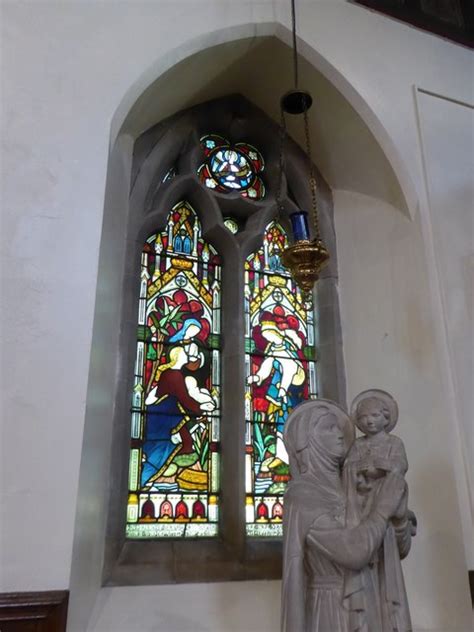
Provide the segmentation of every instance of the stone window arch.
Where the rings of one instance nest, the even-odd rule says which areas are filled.
[[[261,247],[265,228],[276,217],[277,207],[275,198],[279,177],[280,134],[278,125],[243,97],[234,95],[190,108],[171,117],[147,131],[135,141],[131,171],[131,191],[126,239],[127,261],[123,286],[118,396],[115,408],[110,497],[104,568],[104,582],[110,584],[133,584],[275,578],[281,575],[281,540],[277,538],[255,538],[246,536],[245,449],[245,390],[246,386],[245,343],[244,269],[246,259]],[[155,231],[163,229],[169,210],[183,201],[195,210],[201,224],[203,238],[222,256],[221,323],[221,427],[220,431],[221,473],[219,520],[219,536],[207,539],[134,540],[125,538],[125,520],[127,511],[130,434],[130,397],[132,392],[136,346],[136,316],[140,293],[140,259],[144,241]],[[318,395],[342,401],[346,399],[337,288],[337,261],[331,190],[317,171],[321,228],[332,257],[318,284],[315,295]],[[258,199],[209,188],[201,181],[198,172],[203,160],[202,137],[210,133],[220,135],[233,143],[245,141],[259,149],[265,159],[265,170],[259,174],[266,193]],[[287,215],[294,209],[310,207],[306,157],[296,143],[286,137],[284,145],[285,170],[282,191],[285,215],[279,218],[283,226],[289,228]],[[277,503],[269,515],[279,517],[281,508]],[[144,510],[155,518],[157,509],[147,505]],[[239,231],[229,230],[229,220],[237,225]],[[268,514],[268,508],[262,507],[262,516]]]

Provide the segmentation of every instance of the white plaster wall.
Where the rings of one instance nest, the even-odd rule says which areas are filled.
[[[130,87],[151,64],[176,47],[214,28],[272,20],[272,2],[133,2],[34,2],[2,2],[1,26],[3,159],[2,178],[2,333],[4,337],[2,387],[2,482],[0,502],[2,537],[0,553],[0,590],[42,590],[68,587],[90,354],[98,260],[111,122],[117,108]],[[108,458],[107,443],[96,447]],[[100,553],[92,558],[100,564]],[[91,511],[95,501],[88,497]],[[178,59],[171,53],[171,65]]]
[[[138,2],[71,2],[5,2],[1,3],[2,113],[3,130],[1,287],[2,291],[2,448],[0,490],[0,590],[40,590],[68,588],[91,339],[98,257],[111,122],[115,136],[134,101],[152,80],[186,55],[225,39],[274,32],[287,41],[288,9],[287,2],[214,0]],[[347,375],[350,394],[381,381],[401,400],[400,434],[407,442],[414,505],[430,530],[417,536],[413,556],[406,565],[415,621],[425,629],[449,632],[466,628],[467,586],[463,584],[465,557],[460,544],[459,515],[453,469],[463,456],[448,431],[443,385],[436,368],[439,358],[430,323],[441,315],[431,312],[430,296],[420,307],[419,298],[426,289],[415,272],[424,265],[423,240],[408,219],[388,220],[388,209],[380,211],[384,219],[376,226],[377,204],[354,204],[370,225],[348,218],[360,247],[339,219],[348,216],[352,201],[339,194],[338,226],[339,256],[349,247],[354,254],[363,251],[389,233],[398,240],[399,249],[386,259],[387,248],[367,252],[365,259],[341,260]],[[339,0],[301,2],[302,53],[337,85],[373,129],[396,170],[413,213],[424,187],[412,83],[468,102],[472,59],[470,51]],[[129,607],[123,596],[149,595],[144,589],[111,589],[96,621],[106,629],[116,629]],[[203,622],[213,614],[212,606],[218,587],[157,589],[157,601],[144,600],[140,616],[152,626],[152,603],[170,603],[167,590],[175,590],[174,598],[204,591]],[[274,597],[246,609],[249,618],[275,612],[277,588],[268,585]],[[231,586],[235,600],[247,604],[249,587],[244,583]],[[102,551],[98,545],[80,562],[100,567]],[[108,459],[108,438],[98,433],[101,444],[85,447]],[[416,252],[420,259],[398,279],[398,268]],[[383,302],[370,303],[369,280],[374,283]],[[86,507],[93,513],[100,498],[89,498]],[[437,432],[429,434],[425,419],[432,419]],[[370,349],[376,360],[360,365]],[[405,318],[395,319],[403,299]],[[94,592],[85,611],[86,619],[93,603]],[[384,271],[372,279],[369,269]],[[448,508],[443,515],[440,494]]]
[[[127,116],[121,131],[135,137],[166,117],[185,108],[228,94],[238,93],[246,97],[276,121],[280,119],[280,101],[274,96],[284,94],[293,83],[293,57],[291,47],[275,36],[226,41],[192,55],[159,76],[136,101]],[[354,190],[367,195],[383,199],[409,213],[400,185],[387,158],[373,134],[354,108],[316,67],[299,55],[299,84],[314,94],[317,101],[317,117],[310,117],[308,121],[312,144],[317,149],[318,169],[331,188]],[[304,129],[297,117],[286,116],[286,130],[300,146],[305,146]],[[333,79],[338,73],[333,69],[331,75]],[[206,67],[205,76],[199,71]],[[168,88],[170,84],[175,87],[171,92]],[[360,151],[365,155],[360,161]]]
[[[411,222],[390,206],[372,198],[352,193],[336,191],[334,196],[339,265],[342,327],[349,403],[363,388],[378,387],[390,391],[399,403],[400,419],[394,432],[404,441],[410,466],[407,478],[410,491],[410,504],[417,515],[419,527],[410,555],[403,563],[414,628],[418,630],[469,631],[471,618],[467,581],[467,567],[456,487],[456,446],[452,441],[452,421],[446,399],[446,391],[436,349],[435,324],[431,309],[429,275],[419,216]]]
[[[424,93],[417,91],[417,98],[420,115],[420,135],[426,174],[430,225],[437,262],[437,267],[444,318],[443,322],[449,353],[448,362],[454,389],[454,399],[451,415],[459,417],[462,441],[469,470],[469,481],[471,492],[471,504],[474,485],[474,397],[472,386],[474,373],[474,142],[474,94],[471,103],[454,102],[443,96]],[[448,127],[444,124],[447,119],[452,123]]]
[[[261,581],[255,582],[225,583],[134,588],[128,587],[102,589],[89,629],[95,632],[157,632],[274,632],[279,629],[280,581]]]

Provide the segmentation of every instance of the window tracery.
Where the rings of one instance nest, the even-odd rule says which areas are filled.
[[[216,134],[210,134],[201,138],[201,143],[207,160],[198,168],[198,174],[202,183],[209,188],[221,193],[239,192],[242,196],[255,200],[261,200],[265,195],[265,187],[259,175],[264,170],[264,161],[259,151],[249,143],[240,142],[233,145],[225,138]]]
[[[276,214],[275,194],[278,186],[275,167],[264,169],[279,160],[279,127],[238,95],[187,110],[143,135],[132,167],[133,181],[126,241],[129,247],[121,321],[124,345],[120,353],[119,382],[110,505],[104,573],[105,581],[120,584],[160,583],[279,577],[281,557],[281,521],[284,509],[279,489],[267,490],[275,483],[284,483],[285,472],[274,472],[263,494],[255,493],[254,479],[265,480],[257,459],[247,459],[258,441],[255,419],[247,417],[246,404],[249,391],[268,406],[266,425],[276,452],[277,422],[284,422],[284,405],[269,411],[272,381],[281,358],[267,337],[270,331],[285,342],[291,361],[308,376],[313,357],[306,354],[312,332],[314,345],[319,344],[304,310],[297,312],[279,260],[291,211],[308,204],[304,191],[305,156],[290,139],[285,149],[287,167],[281,197],[285,208],[278,226],[268,233]],[[196,295],[204,284],[204,268],[214,256],[220,269],[219,290],[195,320],[209,322],[209,337],[198,344],[198,335],[191,336],[204,355],[206,375],[196,380],[198,388],[206,388],[213,397],[213,379],[218,391],[218,405],[205,418],[220,417],[217,451],[210,450],[220,459],[218,488],[197,489],[195,473],[187,489],[188,474],[200,466],[174,462],[178,470],[163,478],[166,467],[147,454],[142,461],[146,425],[156,403],[146,399],[165,373],[156,380],[156,368],[172,363],[172,348],[184,345],[176,337],[188,316],[193,319],[192,300],[203,303],[203,297],[189,294],[191,287]],[[212,120],[220,138],[231,149],[251,139],[260,158],[253,170],[264,186],[261,199],[250,198],[245,189],[212,190],[196,173],[208,159],[201,140],[208,131]],[[336,272],[334,265],[318,284],[318,336],[323,339],[325,370],[318,370],[318,391],[323,396],[341,399],[335,359],[338,355]],[[267,352],[273,367],[261,384],[246,384],[249,377],[257,373]],[[301,384],[290,385],[285,409],[306,395]],[[178,268],[172,279],[172,288],[165,285],[171,259],[183,261],[190,269]],[[317,184],[325,208],[331,208],[330,190],[321,179]],[[165,440],[172,462],[174,446],[185,443],[173,424],[175,444]],[[159,353],[157,332],[163,317],[169,320]],[[195,254],[194,216],[198,220],[201,244]],[[218,377],[211,364],[212,351],[219,352]],[[180,409],[186,427],[193,426],[193,416]],[[186,311],[180,321],[172,322],[177,307]],[[139,362],[143,375],[136,370],[139,342],[143,345]],[[157,266],[161,271],[160,288],[155,290]],[[257,285],[249,278],[250,269],[259,277]],[[167,301],[158,300],[159,290],[167,292]],[[194,529],[204,529],[196,543]],[[173,492],[164,488],[166,483],[174,484]],[[267,286],[272,291],[261,301]],[[213,331],[213,323],[219,322],[219,331]],[[212,526],[214,535],[203,535]],[[129,522],[128,533],[124,526],[125,516]],[[268,257],[258,256],[266,248]],[[148,259],[144,273],[144,252]],[[253,477],[248,487],[248,471]],[[137,336],[137,310],[140,318]],[[143,379],[137,389],[137,376]],[[260,299],[262,308],[254,309]]]

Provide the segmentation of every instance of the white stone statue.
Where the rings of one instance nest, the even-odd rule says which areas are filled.
[[[386,562],[380,563],[382,545],[388,529],[392,527],[395,520],[394,536],[403,556],[408,550],[411,534],[406,508],[407,488],[403,476],[395,468],[376,478],[377,490],[370,498],[370,508],[365,502],[361,515],[351,515],[352,524],[346,524],[347,499],[342,480],[341,469],[345,457],[354,440],[354,428],[349,416],[335,403],[328,400],[307,401],[293,410],[286,423],[284,439],[289,456],[292,479],[285,495],[283,580],[282,589],[282,632],[394,632],[407,632],[411,627],[388,627],[382,613],[385,598],[382,593],[393,588],[377,581],[386,570]],[[389,575],[401,573],[400,554],[396,548],[391,554]],[[404,591],[400,596],[409,626],[408,606]]]
[[[409,466],[402,440],[390,433],[398,422],[398,406],[390,394],[376,388],[361,392],[354,400],[351,406],[351,417],[353,422],[364,435],[355,440],[345,460],[343,476],[347,499],[346,526],[356,526],[369,516],[382,484],[387,474],[392,472],[404,477]],[[414,515],[406,507],[407,493],[403,503],[388,525],[381,548],[374,553],[368,568],[364,570],[364,582],[366,595],[377,605],[377,613],[378,629],[385,631],[407,632],[412,630],[408,604],[400,561],[408,554],[411,543],[411,535],[415,532],[408,520]]]

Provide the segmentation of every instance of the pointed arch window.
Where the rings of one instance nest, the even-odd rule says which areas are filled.
[[[191,205],[183,200],[172,208],[163,231],[156,232],[148,237],[142,251],[137,344],[131,416],[131,438],[127,524],[128,538],[216,537],[218,530],[219,482],[220,366],[220,316],[221,260],[215,249],[202,238],[200,221]]]
[[[284,147],[285,173],[280,192],[285,211],[275,220],[281,133],[277,125],[242,97],[235,96],[185,110],[142,135],[134,148],[129,215],[125,238],[124,297],[119,329],[123,342],[118,351],[114,446],[104,574],[106,583],[128,584],[275,578],[280,577],[283,496],[288,479],[288,464],[280,436],[290,410],[302,400],[318,395],[340,400],[345,388],[341,373],[342,359],[337,300],[337,274],[329,189],[318,175],[322,224],[333,258],[319,283],[314,303],[305,301],[279,258],[288,241],[289,214],[311,202],[306,196],[306,157],[288,137]],[[315,346],[321,350],[316,364]]]

